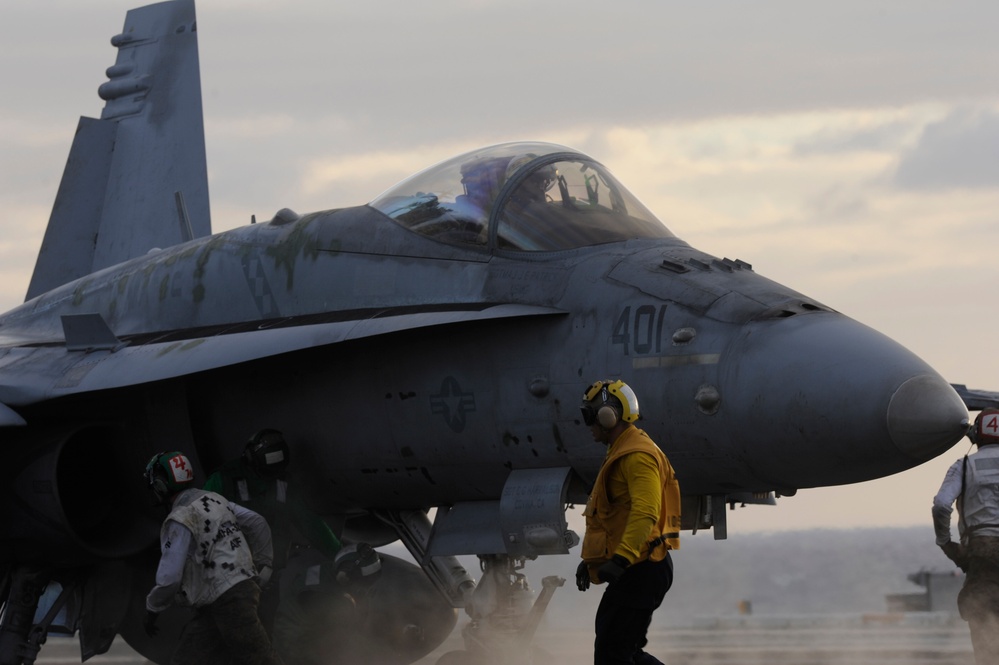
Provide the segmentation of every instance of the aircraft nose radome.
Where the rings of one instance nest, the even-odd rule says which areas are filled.
[[[939,376],[924,375],[911,378],[904,382],[892,396],[887,412],[889,433],[893,443],[901,452],[917,460],[926,460],[945,452],[965,435],[969,422],[968,412],[963,402],[954,389]]]
[[[719,367],[720,406],[717,413],[738,430],[760,478],[775,486],[804,488],[861,482],[904,471],[945,452],[963,436],[968,413],[956,392],[927,363],[890,338],[839,313],[819,313],[789,317],[750,329],[741,346],[729,348],[728,363]]]

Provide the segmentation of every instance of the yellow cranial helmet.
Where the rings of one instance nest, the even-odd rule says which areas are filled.
[[[605,429],[611,429],[620,421],[631,423],[637,421],[640,415],[637,397],[632,389],[621,380],[602,380],[594,383],[584,393],[581,409],[584,423],[588,426],[596,423]]]

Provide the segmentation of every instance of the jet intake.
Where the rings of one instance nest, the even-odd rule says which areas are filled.
[[[127,556],[136,553],[155,541],[157,530],[155,522],[145,518],[142,509],[151,503],[141,482],[141,463],[132,463],[129,447],[118,429],[106,426],[88,426],[44,433],[25,431],[7,450],[19,450],[23,455],[4,469],[4,510],[0,517],[0,555],[5,561],[34,559],[56,564],[79,564],[99,558]]]

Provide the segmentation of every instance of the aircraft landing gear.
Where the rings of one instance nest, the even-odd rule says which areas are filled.
[[[34,618],[38,602],[50,579],[50,571],[41,567],[29,565],[12,565],[4,575],[3,617],[0,623],[0,665],[17,665],[34,663],[46,636],[45,631],[46,626],[34,626]]]
[[[462,631],[466,650],[447,652],[437,660],[437,665],[531,665],[551,662],[550,656],[531,644],[540,621],[556,589],[564,584],[565,579],[557,576],[545,577],[542,581],[542,590],[532,604],[532,593],[525,575],[519,572],[525,565],[525,559],[504,555],[479,555],[483,575],[466,609],[471,619]]]

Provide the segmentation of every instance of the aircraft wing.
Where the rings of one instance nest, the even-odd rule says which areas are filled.
[[[969,389],[965,384],[951,384],[963,401],[969,410],[981,410],[985,408],[999,408],[999,392],[988,391],[975,389]]]
[[[119,344],[88,351],[70,344],[68,330],[66,345],[20,345],[0,353],[0,426],[23,424],[19,416],[9,408],[67,395],[135,385],[177,377],[299,350],[407,330],[493,319],[561,315],[566,312],[554,308],[514,304],[473,304],[429,311],[372,314],[365,318],[331,321],[284,319],[271,324],[255,322],[205,330],[180,331],[120,340]]]

